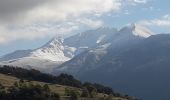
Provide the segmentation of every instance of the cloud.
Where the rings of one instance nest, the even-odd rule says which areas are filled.
[[[43,4],[44,3],[48,1],[46,0],[24,0],[26,1],[22,0],[1,0],[0,3],[0,21],[2,22],[6,21],[4,22],[8,21],[10,22],[12,20],[18,20],[20,18],[25,17],[26,12],[32,9],[33,9],[38,6]]]
[[[119,11],[122,7],[123,0],[0,0],[0,43],[5,43],[18,40],[25,39],[30,40],[40,38],[44,38],[47,36],[54,36],[57,34],[67,34],[71,33],[76,30],[83,28],[96,28],[101,26],[105,24],[104,23],[101,18],[101,17],[113,12]],[[138,3],[144,3],[145,0],[131,0],[128,2],[132,1]]]
[[[93,20],[85,18],[83,19],[77,19],[76,21],[80,24],[82,24],[86,26],[86,27],[95,28],[101,27],[103,24],[104,23],[100,20]]]
[[[62,34],[69,33],[73,31],[78,29],[80,27],[88,27],[93,28],[100,27],[103,23],[102,21],[98,19],[98,17],[103,15],[103,14],[119,10],[121,6],[121,4],[119,0],[25,0],[27,1],[19,0],[1,0],[0,3],[0,43],[3,43],[13,41],[20,39],[30,39],[43,38],[47,36],[52,36],[56,34]],[[91,18],[91,17],[95,17],[95,20]]]
[[[27,22],[40,21],[44,20],[45,21],[54,20],[56,21],[65,20],[69,17],[76,17],[85,14],[102,14],[107,13],[111,11],[119,10],[121,5],[121,3],[117,0],[29,0],[25,1],[21,0],[1,0],[0,3],[0,20],[3,21],[14,21]]]
[[[59,35],[61,35],[71,33],[71,32],[79,29],[79,27],[96,28],[101,27],[103,24],[104,23],[100,20],[93,20],[86,18],[78,18],[80,19],[73,20],[69,20],[65,22],[60,23],[60,22],[47,23],[41,24],[43,23],[36,23],[29,25],[20,25],[15,26],[11,25],[5,26],[7,27],[0,26],[0,32],[1,30],[0,37],[0,43],[3,43],[17,40],[18,39],[24,39],[30,40],[38,38],[45,38],[47,36],[55,36],[57,31],[58,36]]]
[[[168,15],[165,15],[160,18],[149,20],[144,20],[137,23],[147,26],[156,26],[165,27],[170,26],[170,15],[166,14]]]
[[[130,5],[137,6],[139,4],[144,4],[149,3],[147,2],[151,0],[126,0],[126,3]]]
[[[6,29],[3,27],[0,28],[1,31],[0,36],[0,43],[7,43],[12,41],[21,40],[31,40],[39,38],[43,38],[55,36],[56,34],[56,30],[58,33],[58,35],[62,35],[62,33],[68,33],[72,31],[77,29],[79,27],[75,26],[71,26],[67,27],[69,26],[62,27],[64,26],[57,25],[53,27],[50,24],[50,28],[47,24],[47,26],[41,26],[33,25],[31,26],[27,26],[19,27],[19,29],[15,28]]]
[[[147,0],[132,0],[133,2],[140,3],[147,3]]]
[[[170,20],[170,15],[167,14],[162,17],[165,19]]]

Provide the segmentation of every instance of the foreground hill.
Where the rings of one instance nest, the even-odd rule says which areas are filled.
[[[53,93],[54,93],[59,96],[61,100],[77,100],[81,99],[86,100],[135,100],[128,96],[124,96],[120,94],[116,93],[113,92],[109,87],[105,87],[101,85],[97,84],[85,83],[80,86],[81,85],[77,85],[73,84],[76,82],[80,84],[78,81],[79,80],[68,79],[73,77],[70,76],[65,74],[61,75],[55,79],[60,79],[60,80],[57,85],[56,83],[55,85],[54,81],[44,82],[43,81],[47,81],[37,77],[39,77],[44,76],[45,79],[45,74],[46,76],[46,79],[53,76],[48,76],[48,74],[46,74],[41,73],[44,75],[36,74],[36,70],[34,70],[35,75],[26,76],[33,72],[19,68],[12,68],[5,66],[7,67],[4,67],[0,68],[0,96],[1,100],[5,100],[7,99],[2,99],[2,89],[1,87],[3,86],[7,89],[5,90],[14,89],[11,87],[13,87],[18,90],[18,89],[22,89],[21,90],[19,93],[22,91],[26,91],[26,89],[28,93],[28,89],[32,88],[33,90],[33,86],[36,90],[37,86],[37,85],[41,85],[37,87],[40,89],[45,87],[49,87],[50,92]],[[93,86],[96,90],[96,93],[93,91],[93,97],[90,97],[91,94],[89,92],[89,97],[83,96],[82,98],[82,93],[84,93],[85,86],[88,90],[89,85],[92,89]],[[78,94],[76,95],[78,99],[71,99],[72,97],[73,96],[69,93],[73,93],[72,92]],[[50,99],[47,100],[60,100],[58,99],[54,99]],[[24,75],[19,76],[17,75],[22,74]],[[28,99],[26,99],[27,97],[24,98],[26,100],[30,100]],[[60,84],[66,84],[64,85],[58,85]],[[73,81],[74,82],[69,82],[69,81]],[[41,80],[41,81],[37,81],[37,80]],[[24,93],[21,95],[25,95]],[[21,99],[16,99],[18,100],[20,100]],[[31,100],[33,100],[35,99],[30,99]],[[23,70],[22,71],[22,72],[19,71]],[[15,99],[11,99],[14,100],[16,100]],[[1,71],[3,70],[4,72]],[[45,100],[47,99],[42,99]],[[68,92],[69,90],[70,92]],[[52,95],[51,93],[50,95]],[[20,98],[19,96],[18,98]],[[53,78],[54,80],[54,77]],[[26,80],[23,80],[24,79]],[[65,82],[67,83],[64,83]],[[16,85],[17,84],[19,85]],[[30,86],[31,84],[31,87]],[[41,86],[43,87],[40,87]],[[23,89],[25,90],[22,90]],[[104,89],[106,90],[103,90]],[[95,93],[95,96],[94,94]]]

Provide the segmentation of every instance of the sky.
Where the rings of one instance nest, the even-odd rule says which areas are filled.
[[[16,50],[30,49],[34,49],[39,47],[44,44],[48,41],[53,37],[58,36],[67,37],[73,34],[85,31],[85,30],[94,29],[101,27],[112,27],[119,28],[123,27],[128,24],[135,23],[144,26],[148,28],[156,34],[163,33],[170,33],[170,0],[0,0],[0,56],[12,52]]]

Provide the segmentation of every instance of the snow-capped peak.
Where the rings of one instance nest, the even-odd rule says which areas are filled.
[[[43,46],[43,47],[50,46],[55,46],[53,47],[57,46],[62,45],[64,40],[62,37],[56,37],[52,39],[48,42],[48,43]]]
[[[40,48],[38,49],[37,49],[31,53],[31,56],[34,57],[38,57],[40,58],[49,60],[54,61],[66,61],[70,59],[71,58],[66,57],[64,54],[64,50],[63,39],[59,37],[55,37],[57,38],[54,38],[46,44]]]
[[[145,27],[141,25],[133,23],[133,24],[128,25],[127,27],[129,27],[132,31],[133,35],[145,38],[151,37],[149,36],[153,35],[153,32],[148,29]]]

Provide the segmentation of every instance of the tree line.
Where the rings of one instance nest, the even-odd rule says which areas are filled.
[[[11,66],[7,65],[3,65],[5,66],[0,66],[0,73],[17,77],[17,78],[26,80],[31,81],[38,81],[45,82],[53,84],[57,84],[69,86],[74,87],[80,88],[82,89],[82,93],[81,96],[88,97],[94,97],[96,93],[102,93],[115,96],[116,97],[130,97],[126,95],[126,96],[120,94],[113,91],[112,88],[99,84],[95,83],[91,83],[87,82],[83,83],[80,81],[76,79],[71,75],[65,74],[61,74],[58,76],[54,76],[49,74],[43,73],[39,71],[34,69],[30,69],[30,70],[18,67]]]
[[[5,88],[1,83],[0,86],[0,100],[60,100],[60,98],[59,94],[51,92],[50,89],[47,84],[46,84],[42,86],[38,84],[32,84],[31,82],[27,82],[27,83],[21,80],[22,81],[16,82],[15,81],[14,85],[7,88]]]

